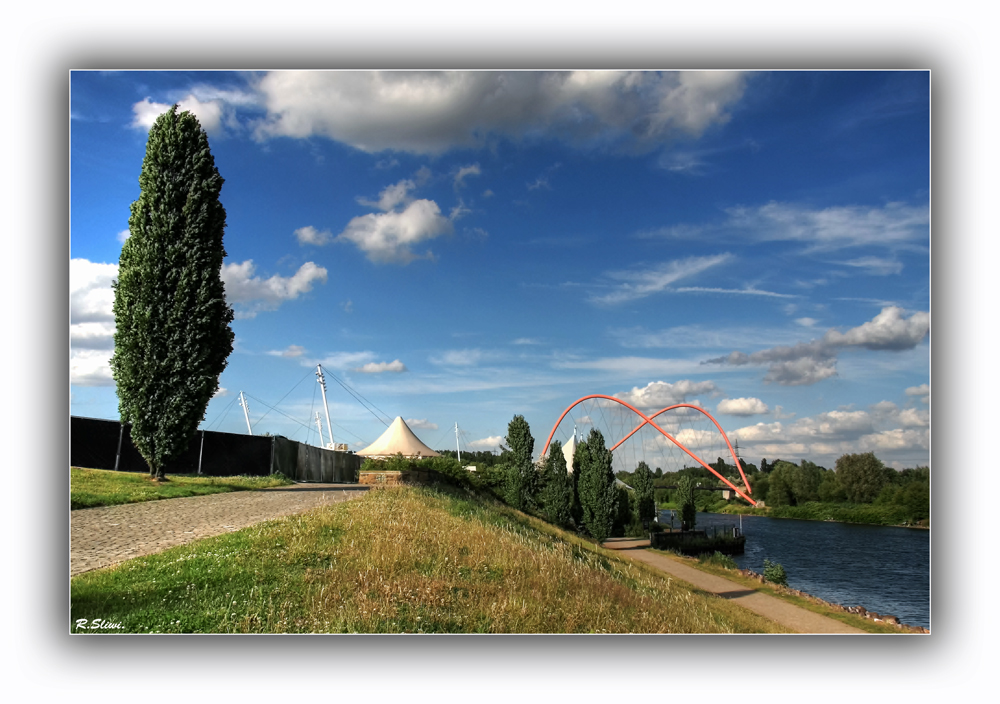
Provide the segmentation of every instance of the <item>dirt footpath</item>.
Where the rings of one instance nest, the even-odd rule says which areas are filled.
[[[730,600],[751,611],[765,617],[797,632],[814,634],[827,633],[862,634],[866,632],[837,621],[720,577],[706,573],[645,549],[649,547],[649,541],[614,537],[602,546],[608,549],[622,551],[623,555],[645,563],[696,587]]]
[[[254,491],[242,491],[75,510],[71,511],[70,575],[74,575],[204,538],[241,529],[259,522],[302,512],[315,507],[359,497],[367,492],[368,488],[353,484],[297,484]]]

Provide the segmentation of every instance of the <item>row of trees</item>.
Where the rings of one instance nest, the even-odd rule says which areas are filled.
[[[921,467],[899,471],[885,466],[872,452],[841,455],[832,471],[807,460],[802,460],[798,465],[779,459],[769,462],[765,457],[759,467],[743,461],[744,471],[752,488],[752,497],[772,507],[797,506],[812,502],[835,504],[870,504],[903,507],[910,520],[919,521],[929,517],[929,468]],[[687,491],[679,485],[688,480],[702,487],[722,488],[722,483],[704,467],[688,467],[676,472],[666,472],[654,481],[657,502],[683,504]],[[698,510],[710,510],[722,501],[718,492],[699,491],[694,495]],[[739,487],[741,483],[736,467],[720,459],[710,465]],[[632,473],[618,472],[618,478],[627,483],[631,481]]]
[[[586,439],[576,446],[572,460],[572,467],[568,467],[561,442],[552,441],[540,467],[533,460],[534,442],[529,425],[522,415],[516,415],[509,424],[502,451],[497,461],[477,466],[480,481],[513,507],[535,515],[555,525],[587,535],[600,543],[612,536],[640,530],[643,521],[651,520],[655,514],[654,473],[642,462],[633,475],[632,490],[617,485],[613,471],[613,458],[600,431],[592,429]]]

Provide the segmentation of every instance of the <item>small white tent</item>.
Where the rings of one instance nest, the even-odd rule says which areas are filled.
[[[396,417],[388,429],[373,444],[355,454],[365,457],[378,458],[390,457],[400,454],[406,457],[439,457],[438,453],[426,446],[410,429],[401,417]]]

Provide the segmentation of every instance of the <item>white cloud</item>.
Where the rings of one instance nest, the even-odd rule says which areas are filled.
[[[468,448],[471,450],[497,450],[505,439],[501,436],[491,436],[484,438],[475,440],[468,443]]]
[[[380,192],[378,201],[374,201],[360,197],[356,198],[358,203],[371,207],[376,207],[383,211],[387,212],[395,209],[397,206],[409,204],[413,200],[409,193],[417,187],[413,180],[405,179],[392,185],[388,186]]]
[[[634,387],[631,391],[617,393],[613,395],[641,410],[646,409],[659,409],[673,405],[687,402],[688,397],[714,393],[718,391],[717,387],[712,381],[695,382],[688,380],[683,380],[673,383],[659,381],[651,382],[644,387]]]
[[[710,125],[726,122],[729,108],[743,96],[746,74],[735,72],[426,72],[284,71],[267,74],[257,83],[269,115],[257,127],[257,138],[325,136],[371,153],[389,149],[437,155],[454,147],[482,147],[497,137],[516,139],[526,136],[556,138],[575,145],[649,151],[680,135],[698,136]]]
[[[113,308],[114,292],[111,286],[118,273],[117,264],[96,263],[85,259],[78,258],[70,260],[70,381],[72,385],[91,386],[109,386],[113,384],[109,362],[113,351],[115,326]]]
[[[869,273],[875,275],[881,275],[900,274],[903,268],[903,264],[895,258],[882,258],[869,256],[842,262],[845,265],[866,270]]]
[[[268,351],[267,354],[273,356],[277,356],[289,358],[294,358],[301,357],[305,352],[305,348],[301,346],[292,344],[288,346],[285,350],[276,350]]]
[[[831,250],[844,247],[880,245],[887,246],[926,240],[929,226],[929,206],[911,206],[897,202],[878,207],[856,206],[836,206],[815,210],[791,204],[772,202],[756,208],[738,207],[727,210],[729,216],[728,227],[749,232],[758,239],[799,241],[809,244],[813,250]],[[870,257],[856,260],[851,265],[866,268],[893,268],[891,261]]]
[[[624,280],[624,283],[615,285],[613,292],[600,296],[593,296],[589,299],[594,303],[611,305],[640,299],[666,290],[677,281],[697,275],[711,268],[731,261],[732,255],[724,253],[718,255],[699,257],[691,257],[681,260],[665,262],[651,269],[629,271],[609,272],[606,276],[613,279]]]
[[[220,386],[217,390],[213,396],[213,398],[218,398],[225,397],[229,396],[229,391],[225,388]]]
[[[930,392],[930,388],[928,384],[920,384],[922,385],[907,388],[905,391],[906,395],[920,397],[921,402],[925,404],[929,404]]]
[[[452,232],[452,222],[441,214],[438,205],[432,201],[421,199],[409,203],[403,211],[364,215],[354,218],[336,239],[351,242],[364,252],[369,260],[378,264],[386,263],[407,264],[418,258],[431,258],[432,254],[417,255],[411,249],[415,244]]]
[[[116,237],[117,241],[123,244],[128,239],[130,235],[130,230],[126,229],[119,232]]]
[[[354,369],[355,372],[366,373],[377,373],[392,372],[396,373],[408,371],[406,366],[399,360],[397,359],[392,362],[369,362],[360,367]]]
[[[745,398],[724,399],[716,406],[717,413],[725,415],[746,416],[766,414],[770,409],[764,402],[757,398],[751,397]]]
[[[431,422],[426,419],[414,419],[405,419],[405,423],[412,429],[434,430],[438,430],[439,426],[436,424]]]
[[[481,174],[480,165],[477,163],[466,166],[460,167],[454,178],[454,186],[456,190],[465,186],[465,178],[469,176],[477,176]]]
[[[877,351],[883,350],[901,351],[915,348],[929,333],[929,313],[917,311],[905,318],[903,309],[889,305],[871,320],[842,333],[834,329],[828,330],[822,338],[790,346],[780,346],[747,354],[737,350],[725,356],[706,360],[704,364],[722,364],[739,366],[769,364],[769,369],[764,378],[765,382],[791,386],[812,384],[837,374],[836,364],[838,351],[845,348],[860,348]]]
[[[310,261],[304,264],[291,277],[283,277],[276,274],[266,279],[254,275],[255,267],[252,260],[247,260],[241,263],[224,264],[220,275],[225,285],[226,297],[229,304],[246,304],[237,313],[237,317],[246,318],[254,318],[258,312],[275,310],[284,302],[295,299],[311,290],[315,281],[325,283],[327,279],[327,270]]]
[[[461,350],[450,350],[437,357],[432,357],[431,361],[436,364],[448,366],[472,366],[477,364],[483,359],[483,352],[478,349],[465,349]]]
[[[218,133],[221,127],[223,114],[222,103],[213,99],[203,102],[193,95],[189,95],[178,102],[178,112],[188,111],[195,115],[204,130],[210,134]],[[155,122],[157,117],[170,109],[171,104],[153,102],[147,97],[143,100],[133,105],[134,118],[132,123],[133,127],[149,130]]]
[[[818,321],[816,319],[808,317],[804,317],[795,319],[795,323],[801,326],[806,327],[811,327],[815,326]]]
[[[305,226],[294,231],[295,236],[300,245],[311,245],[322,246],[330,243],[333,239],[332,233],[328,230],[318,231],[314,226]]]
[[[929,433],[924,415],[914,415],[907,410],[899,411],[893,403],[884,402],[874,405],[870,411],[840,410],[823,413],[791,423],[774,422],[758,424],[728,431],[730,438],[738,437],[743,457],[767,457],[773,460],[779,458],[795,462],[801,459],[807,459],[832,469],[837,458],[843,454],[873,451],[885,462],[894,466],[909,465],[926,462],[915,458],[924,457],[929,446]]]

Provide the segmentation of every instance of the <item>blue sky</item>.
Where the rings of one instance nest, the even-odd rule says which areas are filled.
[[[457,421],[464,449],[495,449],[514,413],[529,421],[539,450],[559,414],[577,398],[594,392],[617,396],[650,413],[672,403],[693,402],[712,412],[749,459],[809,459],[829,467],[844,452],[871,451],[898,468],[929,462],[929,73],[923,72],[614,73],[118,72],[74,71],[71,75],[71,413],[116,419],[117,401],[107,365],[112,349],[111,288],[152,119],[174,101],[200,116],[222,176],[227,214],[225,282],[236,317],[236,347],[202,427],[247,432],[235,395],[249,393],[253,429],[317,443],[313,414],[322,407],[312,369],[318,361],[388,418],[401,415],[432,448],[452,447]],[[335,439],[360,450],[386,427],[332,378],[327,380]]]

